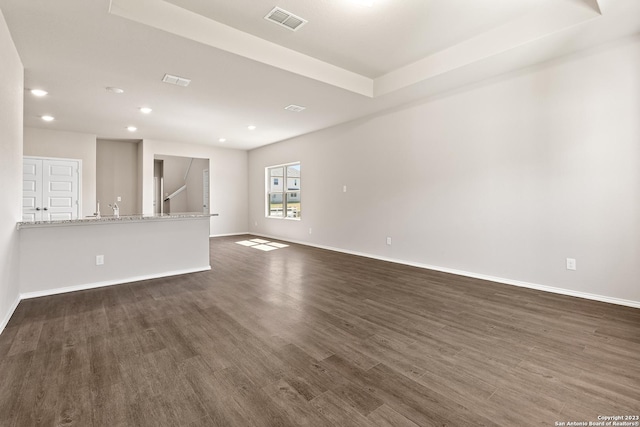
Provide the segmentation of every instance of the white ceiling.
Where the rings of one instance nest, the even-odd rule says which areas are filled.
[[[640,33],[640,0],[375,0],[372,7],[357,5],[351,0],[171,0],[167,2],[160,0],[0,0],[0,6],[25,67],[25,88],[45,88],[50,94],[38,99],[25,92],[25,126],[92,133],[104,138],[150,138],[249,149],[341,123],[623,37]],[[276,5],[310,21],[295,33],[262,19]],[[193,80],[188,88],[168,85],[160,81],[166,72]],[[308,107],[298,114],[283,109],[291,103]],[[124,89],[122,96],[106,92],[107,85]],[[39,117],[47,113],[56,117],[52,123],[43,123]],[[151,115],[143,115],[137,110],[144,105],[153,108]],[[139,129],[134,135],[125,128],[133,124]],[[253,132],[246,129],[249,123],[258,126]]]
[[[375,78],[491,29],[527,12],[541,3],[540,0],[497,0],[489,1],[467,0],[377,0],[374,7],[368,7],[349,0],[319,0],[302,2],[298,0],[283,0],[276,3],[272,0],[169,0],[168,2],[261,38],[368,77]],[[299,32],[294,33],[274,25],[268,21],[258,19],[265,15],[276,5],[309,21]]]

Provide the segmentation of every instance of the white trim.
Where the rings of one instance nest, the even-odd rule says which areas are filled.
[[[640,301],[629,300],[561,288],[543,285],[511,279],[509,279],[448,268],[419,263],[354,251],[306,242],[287,239],[259,233],[250,233],[250,234],[271,239],[286,241],[292,243],[358,256],[431,270],[467,277],[531,289],[597,301],[636,308],[640,308]]]
[[[121,279],[112,280],[72,286],[61,288],[51,289],[43,291],[37,291],[20,294],[20,300],[53,295],[97,288],[146,280],[172,276],[199,272],[211,270],[211,266],[197,268],[178,270],[156,274],[147,275]]]
[[[222,234],[210,234],[209,236],[210,238],[219,237],[225,237],[243,235],[250,235],[255,233],[245,232],[230,233]]]
[[[171,200],[171,199],[185,190],[186,190],[187,186],[186,184],[184,185],[175,191],[170,195],[164,198],[164,202]]]
[[[21,299],[20,295],[18,295],[15,300],[10,307],[5,317],[0,324],[0,334],[2,333],[7,325],[18,306],[18,305],[21,300]]]
[[[265,167],[265,170],[268,169],[280,167],[282,167],[299,164],[302,162],[300,160],[296,160],[298,161],[295,161],[279,164],[274,165]]]

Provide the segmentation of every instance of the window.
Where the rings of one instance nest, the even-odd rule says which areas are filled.
[[[300,162],[270,167],[266,167],[266,179],[267,183],[266,188],[267,206],[266,213],[267,217],[298,219],[301,217],[301,185]]]

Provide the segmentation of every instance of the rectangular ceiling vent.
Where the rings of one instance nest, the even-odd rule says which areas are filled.
[[[300,112],[306,109],[306,107],[293,104],[292,104],[288,106],[283,109],[294,112]]]
[[[297,31],[301,27],[308,22],[308,21],[289,12],[285,10],[278,7],[274,7],[264,18],[281,26],[289,29],[293,31]]]
[[[167,74],[165,74],[162,80],[163,82],[176,85],[183,87],[187,87],[190,83],[191,81],[192,80],[181,77]]]

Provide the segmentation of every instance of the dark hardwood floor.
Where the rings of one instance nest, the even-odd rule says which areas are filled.
[[[233,243],[250,236],[211,239],[212,271],[22,301],[0,339],[0,426],[443,426],[554,426],[557,422],[598,421],[598,416],[640,415],[640,310],[492,283],[296,245],[266,253]]]

